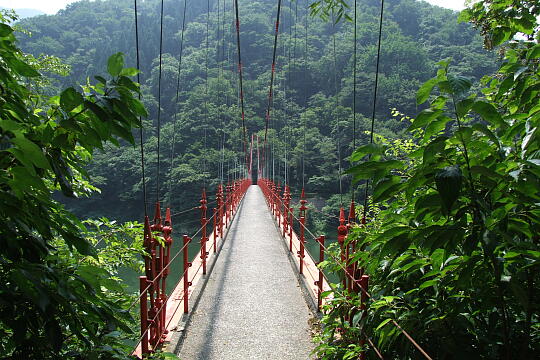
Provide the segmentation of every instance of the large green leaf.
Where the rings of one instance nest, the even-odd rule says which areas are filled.
[[[9,58],[9,62],[12,67],[19,75],[27,77],[38,77],[40,76],[39,72],[34,69],[33,67],[22,61],[14,57],[10,59]]]
[[[429,166],[435,160],[437,155],[443,152],[446,146],[446,141],[449,139],[445,136],[439,136],[429,143],[425,148],[423,154],[423,166]]]
[[[373,190],[373,201],[376,202],[384,201],[394,195],[402,189],[401,177],[397,176],[392,176],[383,179],[377,183]]]
[[[120,74],[124,66],[124,57],[122,53],[117,53],[112,55],[111,55],[108,60],[107,68],[108,72],[111,76],[116,77]]]
[[[417,92],[416,96],[416,100],[417,104],[421,104],[425,102],[429,97],[434,86],[438,84],[440,80],[436,78],[432,78],[424,83],[419,89]]]
[[[450,91],[449,92],[454,95],[459,97],[464,95],[472,86],[472,82],[470,78],[462,76],[458,76],[450,74],[448,74],[447,79],[447,83],[449,87]],[[442,82],[439,86],[441,87]]]
[[[498,112],[496,108],[490,103],[483,101],[477,101],[472,105],[472,110],[480,115],[483,119],[491,124],[499,127],[505,125],[500,114]]]
[[[1,23],[0,26],[0,37],[5,37],[9,35],[13,32],[13,28],[6,24]]]
[[[80,105],[84,102],[83,96],[73,88],[71,87],[64,90],[61,95],[60,100],[60,105],[64,111],[69,112],[74,109]]]
[[[441,110],[425,109],[418,114],[416,118],[409,127],[408,130],[409,131],[426,126],[427,125],[436,118],[444,112]]]
[[[26,158],[33,163],[36,167],[49,170],[51,169],[50,165],[41,148],[35,143],[29,140],[25,136],[19,135],[12,139],[12,141],[23,153]]]
[[[375,178],[373,177],[377,176],[381,177],[383,176],[392,170],[401,169],[404,167],[404,163],[398,160],[388,160],[384,161],[368,161],[352,167],[345,172],[353,175],[356,181]]]
[[[350,158],[350,161],[353,162],[359,161],[367,155],[379,155],[384,153],[385,149],[385,147],[381,145],[374,143],[370,143],[365,145],[364,145],[357,148],[353,153]]]
[[[455,165],[453,166],[449,166],[442,169],[436,174],[435,179],[437,189],[442,201],[444,213],[448,215],[451,211],[453,205],[459,196],[461,191],[462,182],[463,176],[459,166]]]

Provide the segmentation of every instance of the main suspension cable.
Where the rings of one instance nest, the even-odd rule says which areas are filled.
[[[332,14],[333,31],[332,35],[333,45],[333,49],[334,81],[335,110],[336,131],[337,143],[338,167],[338,178],[340,198],[340,203],[343,207],[343,198],[342,175],[341,147],[341,133],[340,129],[338,112],[339,102],[339,95],[337,81],[337,71],[336,48],[336,25],[335,21],[334,12],[332,8]]]
[[[160,23],[160,30],[159,53],[159,64],[158,87],[158,103],[157,126],[157,156],[156,179],[156,203],[159,202],[160,194],[160,146],[161,124],[161,91],[162,69],[163,40],[163,22],[164,4],[164,0],[161,0]]]
[[[140,149],[140,154],[142,177],[142,184],[143,198],[144,210],[145,218],[147,215],[147,202],[146,179],[145,163],[144,150],[144,128],[141,115],[139,116],[140,128],[139,127]],[[140,58],[139,39],[138,16],[137,0],[134,0],[134,11],[135,29],[136,51],[136,67],[138,71],[137,74],[137,81],[140,86]],[[141,89],[139,87],[138,98],[140,102],[142,98]]]
[[[374,92],[372,110],[371,126],[370,135],[370,144],[373,144],[374,138],[374,130],[376,110],[377,98],[378,90],[379,70],[381,49],[382,31],[383,22],[384,6],[384,0],[381,0],[379,24],[378,43],[377,50],[376,67],[374,88]],[[363,215],[363,222],[365,222],[367,211],[368,201],[369,179],[366,181],[364,202]]]
[[[353,22],[354,24],[353,47],[353,104],[352,108],[353,122],[353,146],[352,153],[356,148],[356,108],[357,86],[357,0],[355,0],[354,7],[354,18]],[[354,202],[355,200],[355,186],[351,183],[351,201]]]
[[[239,87],[239,94],[241,110],[241,118],[242,128],[243,133],[242,135],[243,149],[246,165],[247,163],[247,147],[245,117],[244,95],[243,88],[243,73],[241,52],[240,31],[239,9],[238,4],[238,0],[234,0],[235,8],[236,23],[237,45],[238,65]]]
[[[177,71],[177,75],[176,94],[175,98],[176,100],[176,105],[174,114],[173,125],[173,131],[170,155],[170,164],[169,175],[170,173],[168,196],[168,201],[169,207],[171,206],[172,184],[172,177],[174,166],[174,157],[176,141],[176,124],[178,119],[180,82],[182,66],[185,25],[187,4],[187,0],[184,0],[184,4],[182,21],[181,34],[179,56]]]
[[[308,96],[307,92],[309,87],[307,75],[308,71],[308,67],[307,63],[308,59],[308,28],[309,6],[309,0],[306,0],[305,28],[305,43],[304,60],[305,80],[304,96],[305,104],[305,109],[308,110]],[[302,162],[302,189],[306,188],[305,187],[305,167],[306,145],[306,141],[307,119],[307,112],[308,111],[304,112],[303,127],[303,139]]]
[[[209,88],[208,79],[209,59],[208,61],[209,45],[209,33],[210,11],[210,0],[207,0],[206,33],[205,58],[205,123],[203,127],[204,145],[204,152],[202,157],[203,163],[203,189],[207,188],[206,187],[206,167],[207,145],[207,130],[209,123],[209,106],[208,102],[209,94],[208,90]]]
[[[226,7],[225,0],[224,0],[223,5],[221,39],[221,57],[218,59],[220,63],[219,74],[220,94],[223,86],[222,82],[224,82],[224,69],[223,69],[225,57],[225,41]],[[223,184],[223,180],[224,176],[223,172],[224,170],[225,146],[225,130],[224,117],[222,112],[220,110],[221,126],[222,133],[221,140],[221,153],[220,168],[219,172],[220,176],[220,184]],[[219,13],[220,1],[218,0],[218,11]],[[226,105],[228,109],[228,101],[225,101],[225,105]],[[220,100],[222,98],[220,95]],[[219,23],[218,26],[219,29]]]
[[[278,0],[277,9],[277,13],[275,27],[274,41],[271,72],[269,91],[268,94],[268,101],[266,113],[264,144],[267,145],[267,136],[270,119],[270,115],[272,104],[273,92],[273,88],[275,73],[275,65],[276,61],[277,47],[279,31],[279,26],[281,10],[281,6],[282,0]],[[266,165],[266,157],[263,151],[263,160]],[[266,149],[266,145],[264,148]]]

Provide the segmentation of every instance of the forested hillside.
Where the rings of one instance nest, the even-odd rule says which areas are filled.
[[[206,37],[207,17],[205,1],[188,1],[178,104],[175,95],[183,10],[181,0],[169,0],[165,2],[162,101],[163,124],[161,149],[163,190],[175,209],[189,208],[199,195],[202,182],[206,180],[210,187],[218,182],[221,140],[225,139],[225,178],[232,176],[235,162],[240,162],[240,115],[238,105],[236,46],[230,1],[210,1],[208,58],[206,62]],[[286,156],[292,186],[297,189],[302,180],[301,167],[304,122],[307,128],[305,152],[306,190],[327,198],[338,192],[337,171],[337,143],[341,144],[341,158],[345,159],[352,152],[352,24],[341,21],[335,26],[316,17],[306,18],[306,2],[285,2],[280,29],[275,90],[270,135],[274,159],[270,177],[283,178]],[[481,39],[468,23],[457,24],[457,13],[414,0],[387,1],[383,34],[376,132],[390,138],[402,136],[408,124],[390,115],[392,107],[412,117],[418,110],[415,100],[416,88],[435,73],[435,63],[445,58],[452,58],[452,71],[477,79],[495,70],[496,55],[483,50]],[[57,79],[56,86],[84,84],[86,78],[104,68],[108,56],[117,51],[125,52],[127,64],[135,65],[135,39],[132,0],[83,1],[72,4],[57,14],[22,20],[19,26],[31,32],[32,36],[21,36],[20,45],[24,51],[35,55],[46,54],[58,56],[71,66],[71,74]],[[104,215],[125,220],[141,218],[141,176],[139,150],[131,145],[118,148],[111,147],[96,155],[90,170],[92,178],[102,193],[69,205],[79,214],[90,217]],[[263,130],[270,72],[276,4],[274,0],[240,1],[241,36],[245,82],[246,121],[249,133]],[[159,50],[159,0],[150,0],[140,3],[141,61],[144,101],[151,113],[145,124],[145,142],[150,198],[154,197],[156,152],[155,121],[157,109]],[[358,145],[366,141],[372,101],[376,50],[378,1],[362,0],[359,4],[358,39],[358,94],[357,107]],[[169,168],[172,138],[176,140],[173,170]],[[208,63],[208,90],[205,82]],[[203,162],[210,165],[203,173]]]

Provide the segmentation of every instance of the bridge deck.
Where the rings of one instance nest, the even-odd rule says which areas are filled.
[[[181,359],[209,360],[214,359],[309,359],[314,346],[311,340],[309,320],[313,317],[302,294],[295,274],[288,259],[287,251],[268,211],[262,192],[258,186],[252,186],[248,189],[243,203],[233,224],[205,288],[199,303],[193,311],[191,320],[179,349],[178,354]]]

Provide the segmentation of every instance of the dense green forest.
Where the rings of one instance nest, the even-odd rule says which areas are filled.
[[[340,247],[334,243],[322,268],[344,277],[343,269],[357,261],[370,279],[369,300],[335,283],[323,313],[315,356],[324,359],[378,358],[373,348],[380,348],[385,358],[425,359],[394,323],[399,323],[433,359],[535,359],[540,355],[539,301],[540,232],[540,87],[539,2],[535,0],[492,0],[473,3],[460,14],[411,0],[385,2],[379,84],[373,145],[369,143],[377,47],[379,0],[358,0],[357,99],[353,112],[353,32],[351,0],[283,1],[266,176],[282,182],[287,171],[289,184],[298,192],[304,181],[311,205],[335,215],[340,205],[338,162],[342,161],[345,200],[355,187],[371,184],[367,224],[351,226],[347,242],[355,247],[347,263],[340,259]],[[126,267],[139,271],[143,254],[140,224],[129,221],[142,219],[143,210],[138,128],[143,128],[149,200],[155,199],[157,151],[156,120],[158,105],[160,0],[139,1],[141,84],[136,83],[133,1],[77,1],[58,13],[21,20],[2,10],[0,17],[0,329],[0,358],[127,359],[137,337],[136,300],[119,276]],[[212,190],[220,182],[239,176],[243,168],[235,36],[231,1],[213,1],[188,3],[186,26],[182,37],[182,1],[165,1],[161,102],[161,199],[178,211],[196,206],[203,185]],[[266,105],[270,76],[276,1],[239,1],[248,134],[264,135]],[[309,227],[315,231],[334,230],[337,220],[309,210]],[[358,121],[353,142],[353,113]],[[357,202],[362,202],[363,191],[357,191]]]
[[[175,98],[183,12],[181,1],[164,2],[164,25],[162,103],[163,125],[161,151],[164,198],[170,200],[174,209],[190,208],[200,194],[202,180],[207,179],[210,190],[218,183],[222,129],[225,133],[225,172],[232,173],[235,160],[239,161],[240,118],[237,91],[236,41],[230,2],[210,1],[208,69],[208,97],[206,97],[206,1],[188,4],[181,71],[179,104]],[[302,182],[303,126],[307,126],[305,153],[306,191],[326,200],[338,192],[337,142],[339,137],[341,159],[352,153],[352,24],[343,21],[336,25],[313,17],[306,18],[306,2],[285,2],[282,9],[277,64],[276,84],[269,141],[274,150],[268,168],[272,177],[283,179],[286,147],[291,186],[298,192]],[[467,24],[458,24],[456,13],[420,1],[388,1],[384,26],[376,132],[389,137],[401,137],[407,124],[391,116],[392,107],[409,116],[416,115],[415,90],[435,73],[435,62],[451,56],[456,71],[475,80],[495,70],[496,56],[484,50],[480,36]],[[105,65],[107,54],[122,50],[131,64],[136,60],[132,0],[83,2],[73,3],[54,16],[42,16],[21,21],[19,25],[33,34],[20,39],[22,49],[37,56],[43,53],[60,57],[71,67],[71,73],[57,82],[61,87],[81,83]],[[245,81],[244,88],[248,134],[263,131],[271,64],[276,1],[267,0],[240,3],[241,37]],[[90,170],[94,184],[101,189],[101,194],[94,194],[91,199],[69,204],[78,213],[88,217],[105,216],[125,220],[141,219],[141,173],[137,148],[126,146],[119,148],[110,148],[94,157]],[[151,115],[146,123],[145,131],[150,198],[154,199],[156,152],[155,121],[157,109],[159,50],[159,1],[146,1],[140,4],[141,61],[144,101]],[[367,141],[372,102],[376,52],[378,1],[359,1],[358,54],[357,145]],[[172,139],[176,140],[174,167],[171,171],[169,159]],[[208,131],[206,149],[204,143],[204,130]],[[203,160],[209,165],[203,173]],[[334,205],[326,211],[337,211]]]

